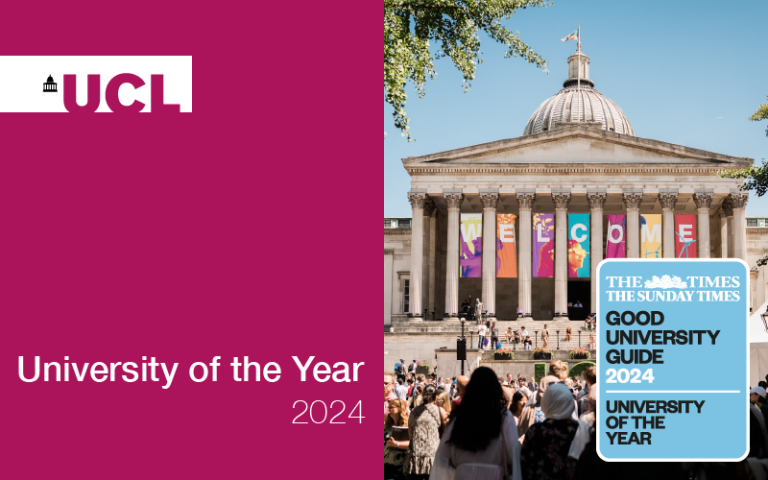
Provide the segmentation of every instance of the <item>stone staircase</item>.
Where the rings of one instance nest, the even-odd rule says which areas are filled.
[[[579,346],[579,332],[581,347],[588,347],[590,333],[586,329],[586,322],[582,321],[558,320],[536,320],[528,318],[521,320],[496,320],[503,347],[507,347],[505,334],[510,327],[512,331],[521,330],[525,326],[533,342],[533,348],[542,347],[541,332],[546,324],[550,333],[549,350],[557,350],[558,331],[560,342],[560,350],[570,350]],[[394,325],[394,333],[414,334],[457,335],[461,334],[461,323],[457,321],[423,321],[421,322],[405,322]],[[473,338],[475,347],[477,343],[477,324],[473,321],[465,321],[464,326],[464,332],[467,339]],[[572,329],[573,337],[572,341],[565,341],[565,333],[568,326]],[[524,348],[520,343],[519,349]]]
[[[578,347],[585,348],[589,347],[590,336],[593,332],[586,331],[586,322],[558,320],[554,321],[541,321],[528,319],[528,321],[497,321],[502,348],[512,348],[516,350],[525,350],[522,344],[507,343],[505,334],[508,328],[512,328],[512,331],[521,330],[525,326],[533,342],[532,350],[543,346],[541,335],[544,325],[547,325],[550,335],[549,343],[547,348],[553,352],[557,350],[568,351]],[[572,340],[565,340],[566,330],[569,326],[572,330]],[[477,341],[476,327],[473,327],[471,333],[476,345]]]

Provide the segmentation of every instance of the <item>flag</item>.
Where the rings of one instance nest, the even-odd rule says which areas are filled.
[[[579,41],[579,33],[578,29],[572,32],[565,37],[560,40],[562,41],[575,40]]]

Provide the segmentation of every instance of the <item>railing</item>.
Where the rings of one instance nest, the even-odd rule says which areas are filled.
[[[587,335],[583,344],[582,339],[582,330],[572,333],[572,340],[559,339],[561,330],[554,330],[556,337],[554,341],[551,337],[552,330],[550,330],[550,339],[548,343],[547,348],[551,350],[561,350],[561,345],[565,351],[575,348],[574,343],[580,348],[589,346],[589,338]],[[507,342],[506,332],[502,332],[497,340],[501,342],[503,348],[509,348],[509,345],[515,351],[519,345],[521,350],[525,350],[523,339],[519,343],[515,343],[514,336],[511,342]],[[533,329],[528,330],[529,336],[533,342],[532,349],[538,348],[538,343],[540,340],[542,329]],[[468,344],[467,348],[478,348],[478,341],[474,339],[474,332],[471,331],[464,335],[468,338]],[[485,339],[490,340],[489,351],[496,351],[496,346],[491,340],[490,334],[487,332]],[[588,334],[593,332],[584,332]]]

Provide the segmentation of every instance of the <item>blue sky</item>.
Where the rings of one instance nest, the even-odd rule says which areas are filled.
[[[407,142],[393,126],[390,107],[384,103],[384,124],[387,135],[384,140],[384,217],[411,217],[411,209],[406,197],[410,178],[402,167],[401,158],[520,136],[530,116],[543,101],[558,92],[567,76],[567,57],[576,50],[576,41],[559,41],[581,24],[582,49],[590,58],[590,76],[598,90],[619,105],[632,124],[635,135],[730,155],[751,157],[759,165],[768,155],[767,121],[750,123],[747,119],[768,95],[768,50],[764,35],[764,22],[768,15],[768,2],[744,1],[729,3],[674,1],[622,2],[598,0],[555,0],[554,6],[521,10],[505,24],[548,61],[549,74],[518,58],[503,59],[503,47],[481,36],[484,64],[479,66],[470,93],[463,93],[462,78],[448,58],[436,62],[439,80],[427,82],[425,98],[419,99],[410,84],[406,90],[409,96],[406,108],[415,142]],[[768,216],[768,195],[758,199],[752,191],[746,216]]]

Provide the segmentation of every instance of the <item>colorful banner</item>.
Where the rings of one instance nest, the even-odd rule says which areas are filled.
[[[516,238],[515,223],[516,215],[512,214],[497,214],[497,247],[496,276],[499,278],[517,278]]]
[[[697,248],[696,244],[697,234],[697,214],[680,214],[675,216],[675,254],[676,258],[697,258]]]
[[[626,231],[626,216],[624,215],[613,214],[607,216],[608,222],[606,253],[606,258],[626,258],[626,253],[625,233]]]
[[[461,213],[460,238],[460,278],[481,278],[482,274],[482,213],[473,213],[467,214]]]
[[[550,213],[544,214],[533,214],[532,257],[532,277],[543,278],[549,278],[553,277],[554,269],[554,214]]]
[[[587,278],[590,277],[590,214],[568,214],[568,253],[569,277]]]
[[[662,258],[662,227],[661,214],[646,214],[641,216],[641,258]]]

